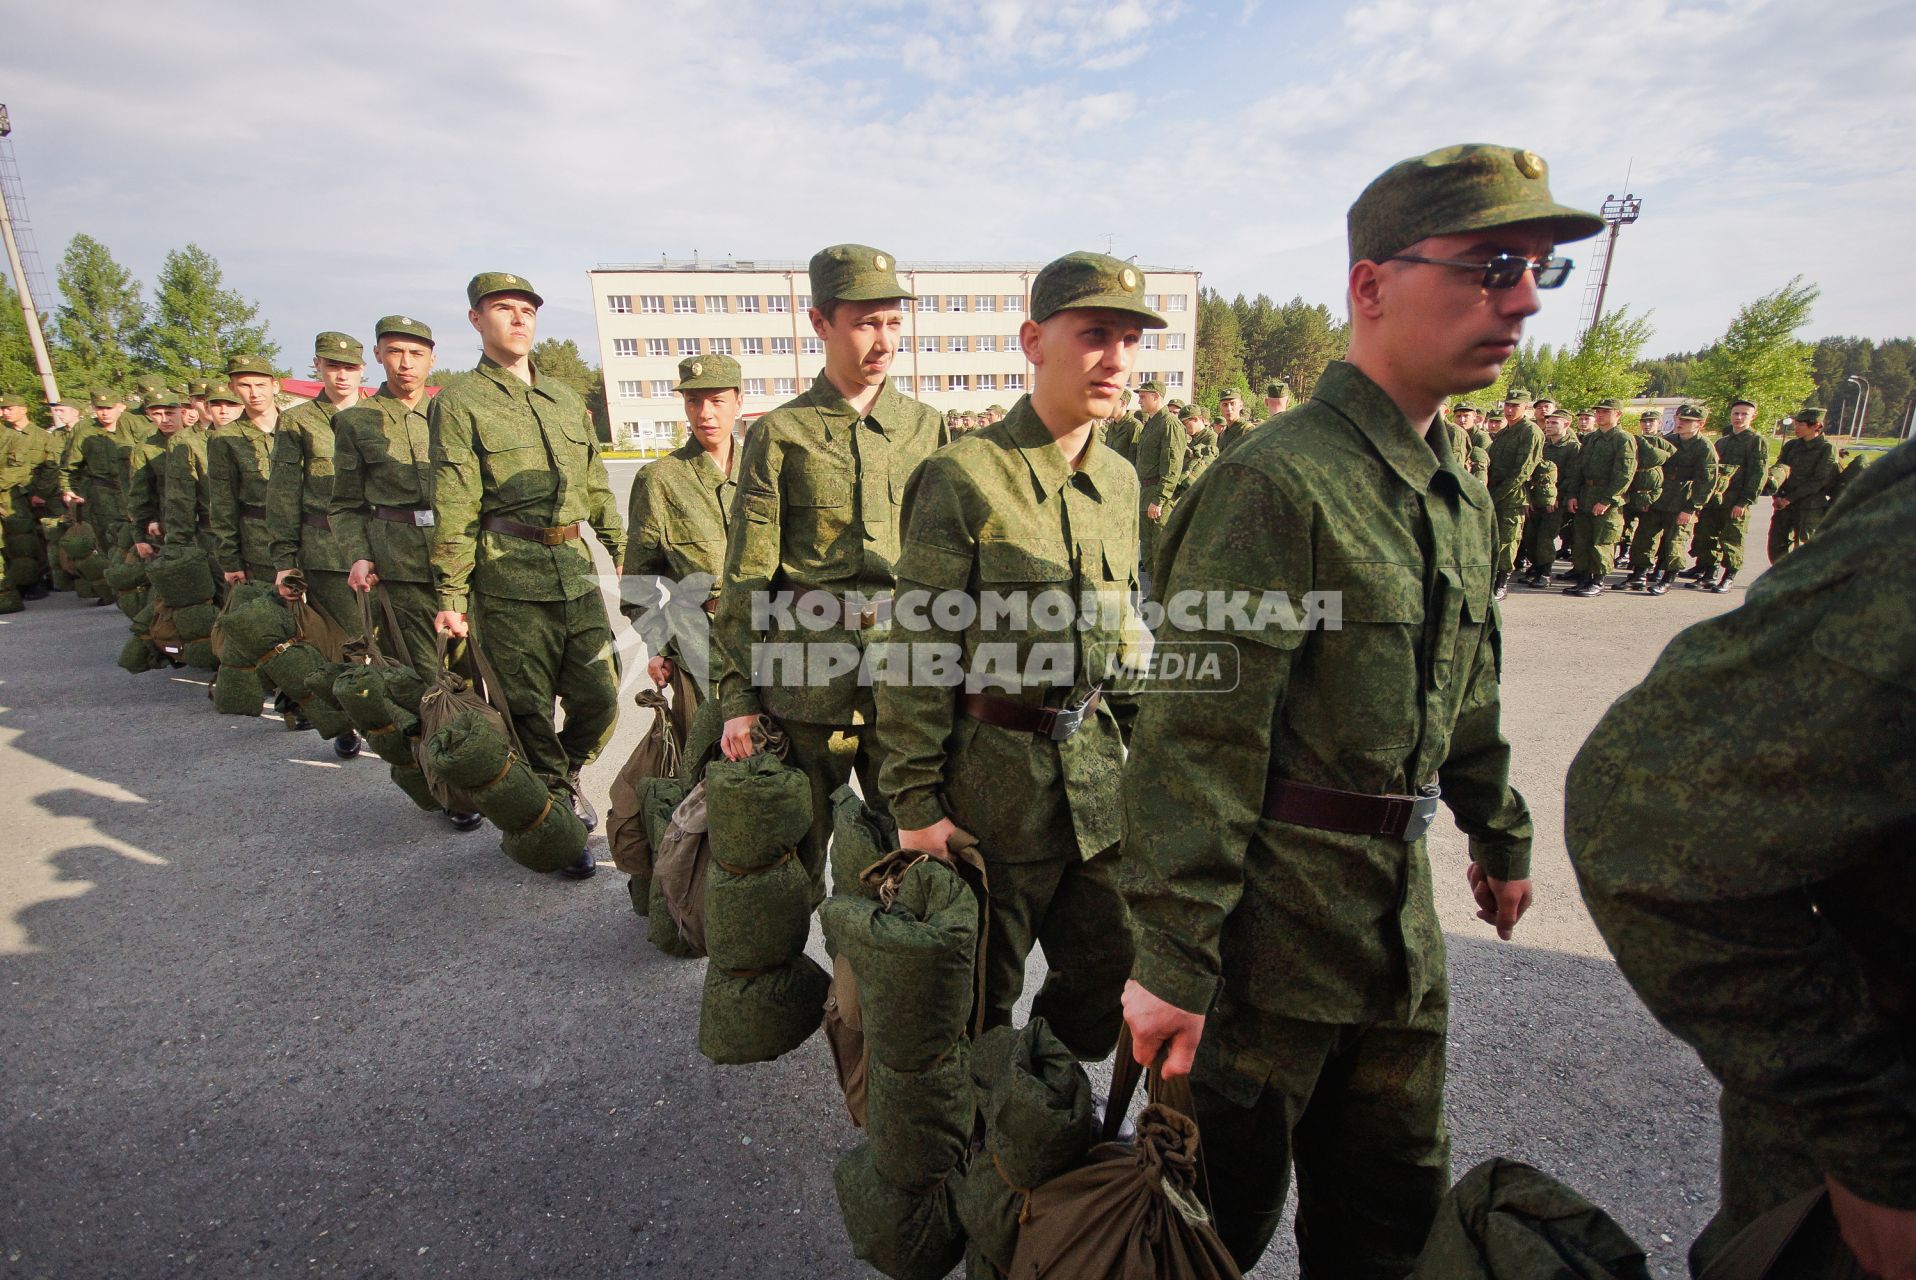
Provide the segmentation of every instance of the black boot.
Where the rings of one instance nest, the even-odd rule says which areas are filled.
[[[1719,580],[1707,586],[1705,590],[1715,594],[1724,594],[1730,590],[1734,575],[1732,571],[1726,568]]]
[[[1670,570],[1653,575],[1648,586],[1648,594],[1654,596],[1660,596],[1667,593],[1670,589],[1675,577],[1675,570]]]
[[[337,757],[343,760],[350,760],[360,755],[364,742],[355,731],[349,731],[333,740],[333,748]]]
[[[51,586],[46,581],[40,581],[19,590],[23,601],[32,602],[42,600],[48,597],[51,592]]]
[[[567,783],[571,793],[571,808],[589,833],[596,830],[599,819],[597,812],[584,796],[579,772],[575,771],[568,775]]]
[[[1716,576],[1716,570],[1714,566],[1705,566],[1700,563],[1698,565],[1677,575],[1681,578],[1689,580],[1688,585],[1694,589],[1706,589],[1714,580]]]
[[[1585,575],[1576,584],[1563,590],[1563,594],[1570,596],[1582,598],[1592,598],[1600,594],[1603,588],[1594,575]]]
[[[451,826],[456,830],[462,832],[468,832],[477,828],[483,821],[483,815],[478,812],[458,812],[447,810],[443,814]]]
[[[1712,571],[1699,564],[1676,575],[1679,579],[1694,580],[1700,580]]]
[[[1510,577],[1509,572],[1498,572],[1493,579],[1493,599],[1502,600],[1507,596]]]
[[[583,850],[578,862],[558,870],[556,874],[561,877],[573,880],[581,880],[590,878],[596,873],[596,862],[591,850]]]
[[[1645,586],[1645,571],[1638,569],[1633,569],[1622,584],[1623,589],[1630,590],[1642,590]]]

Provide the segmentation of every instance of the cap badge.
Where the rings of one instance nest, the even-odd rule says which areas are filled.
[[[1545,169],[1544,161],[1536,153],[1526,150],[1518,153],[1515,158],[1515,164],[1520,173],[1524,176],[1531,179],[1538,179],[1543,176]]]
[[[1123,287],[1127,290],[1135,289],[1139,283],[1137,273],[1129,267],[1121,269],[1120,280]]]
[[[892,263],[887,255],[882,253],[874,254],[873,263],[874,268],[881,271],[891,269]]]
[[[698,361],[693,361],[689,366],[691,376],[695,377],[702,376],[702,363]]]

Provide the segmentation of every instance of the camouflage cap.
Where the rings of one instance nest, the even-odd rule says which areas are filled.
[[[1234,387],[1227,387],[1220,394],[1219,401],[1220,405],[1227,402],[1236,401],[1241,402],[1241,393]]]
[[[406,315],[388,315],[379,319],[375,326],[375,341],[388,336],[412,338],[433,347],[434,341],[431,329],[424,323]]]
[[[1758,407],[1753,400],[1741,397],[1738,397],[1730,402],[1729,407],[1732,409],[1740,405],[1748,406],[1754,410]]]
[[[836,301],[873,301],[916,298],[896,276],[896,259],[881,250],[859,244],[839,244],[822,249],[811,257],[808,270],[813,306],[823,308]]]
[[[1040,270],[1033,282],[1030,315],[1033,322],[1042,323],[1063,309],[1112,309],[1138,317],[1145,329],[1167,328],[1167,321],[1143,302],[1144,275],[1135,267],[1110,255],[1078,250],[1055,259]]]
[[[1532,393],[1526,389],[1514,388],[1506,391],[1504,398],[1504,403],[1532,404],[1533,400]]]
[[[1606,397],[1595,403],[1594,410],[1621,410],[1622,406],[1619,400],[1614,397]]]
[[[216,402],[221,402],[239,405],[244,403],[239,395],[228,386],[224,384],[210,384],[205,397],[209,403]]]
[[[1486,417],[1487,421],[1503,421],[1505,417],[1504,412],[1501,407],[1493,407],[1487,412]]]
[[[358,340],[338,331],[324,331],[315,337],[314,357],[345,365],[361,365],[365,364],[362,346]]]
[[[1287,384],[1281,381],[1272,381],[1266,384],[1263,394],[1265,398],[1278,398],[1291,394]]]
[[[1576,410],[1575,416],[1579,418],[1590,417],[1594,416],[1594,409],[1588,407]]]
[[[176,408],[181,407],[182,399],[178,392],[169,387],[161,387],[151,392],[145,397],[144,408],[148,411],[157,408],[169,407]]]
[[[189,398],[205,398],[208,388],[208,383],[204,381],[189,381],[186,385],[186,393]]]
[[[61,407],[80,410],[85,407],[81,399],[71,396],[65,396],[46,402],[48,408]]]
[[[226,371],[229,378],[244,375],[258,375],[273,378],[277,377],[270,363],[263,357],[252,354],[241,354],[228,357]]]
[[[1661,421],[1662,415],[1660,411],[1655,409],[1646,409],[1640,413],[1640,421]]]
[[[1823,424],[1825,413],[1824,408],[1811,406],[1800,409],[1794,416],[1795,421],[1818,425]]]
[[[722,355],[704,355],[681,360],[678,365],[679,382],[672,388],[676,392],[725,389],[743,389],[739,363],[731,357]]]
[[[1678,408],[1676,415],[1677,419],[1696,420],[1702,420],[1706,416],[1703,408],[1691,403],[1685,403]]]
[[[0,393],[0,408],[27,408],[27,402],[24,397],[13,393]]]
[[[1567,243],[1596,235],[1606,225],[1598,215],[1555,203],[1549,190],[1545,161],[1529,150],[1482,144],[1464,144],[1442,148],[1395,164],[1369,184],[1346,214],[1351,262],[1381,261],[1427,238],[1534,222],[1547,223],[1554,243]]]
[[[1571,418],[1571,414],[1566,410],[1559,408],[1547,412],[1544,416],[1546,420],[1558,420],[1567,421]]]
[[[1195,404],[1182,407],[1179,414],[1181,419],[1187,421],[1196,419],[1200,420],[1204,417],[1201,408]]]
[[[1546,405],[1556,406],[1559,402],[1550,395],[1546,394],[1536,398],[1534,402],[1537,405]]]
[[[987,411],[992,413],[1003,414],[1006,412],[1004,408],[997,404],[988,405]]]
[[[92,407],[98,409],[109,408],[126,403],[124,395],[114,391],[101,390],[93,392],[90,398]]]
[[[1184,402],[1180,399],[1174,398],[1167,401],[1167,407],[1176,410],[1181,410],[1184,406]]]
[[[1140,394],[1149,392],[1162,396],[1166,390],[1163,383],[1156,379],[1151,379],[1139,385],[1136,389]]]
[[[1453,414],[1473,413],[1478,412],[1477,407],[1469,402],[1459,402],[1452,406]]]
[[[476,309],[483,298],[502,293],[513,293],[522,295],[530,299],[536,308],[543,306],[543,299],[525,278],[509,273],[489,271],[477,274],[469,282],[466,290],[469,306]]]

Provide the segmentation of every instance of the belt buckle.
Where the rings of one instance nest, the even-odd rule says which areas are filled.
[[[1074,707],[1070,706],[1057,709],[1047,736],[1053,741],[1062,742],[1073,736],[1083,724],[1087,713],[1087,704],[1080,704]]]
[[[412,516],[415,527],[432,527],[437,523],[433,509],[425,508],[413,510]]]
[[[868,603],[860,609],[858,616],[859,629],[868,629],[876,625],[877,619],[876,603]]]
[[[1433,825],[1438,813],[1440,790],[1436,784],[1427,784],[1411,799],[1410,810],[1402,838],[1406,842],[1413,842],[1424,837]]]
[[[541,528],[540,535],[540,540],[543,545],[550,547],[560,546],[564,540],[562,528],[556,527]]]

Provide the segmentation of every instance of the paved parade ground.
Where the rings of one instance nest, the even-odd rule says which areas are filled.
[[[717,1069],[695,1049],[702,962],[672,960],[650,947],[610,864],[584,884],[529,874],[506,859],[490,826],[464,836],[407,803],[372,753],[342,764],[317,735],[213,713],[198,671],[128,675],[115,666],[126,619],[63,594],[0,621],[0,1275],[103,1280],[310,1274],[366,1277],[863,1276],[840,1226],[830,1168],[860,1137],[846,1120],[822,1036],[776,1064]],[[1537,815],[1536,906],[1508,945],[1472,917],[1464,884],[1465,842],[1444,817],[1430,845],[1450,948],[1454,1016],[1449,1101],[1456,1175],[1494,1153],[1534,1162],[1610,1210],[1650,1252],[1657,1275],[1680,1276],[1684,1250],[1715,1207],[1715,1089],[1690,1053],[1655,1026],[1619,978],[1578,898],[1561,842],[1562,777],[1576,749],[1611,700],[1638,681],[1678,629],[1737,605],[1763,562],[1767,503],[1753,515],[1745,577],[1728,596],[1678,588],[1660,599],[1616,590],[1590,601],[1514,588],[1504,607],[1504,706],[1518,784]],[[585,779],[602,812],[609,781],[644,727],[628,698],[616,741]],[[1287,1242],[1255,1274],[1292,1274]],[[614,463],[614,487],[623,495],[636,467]]]

